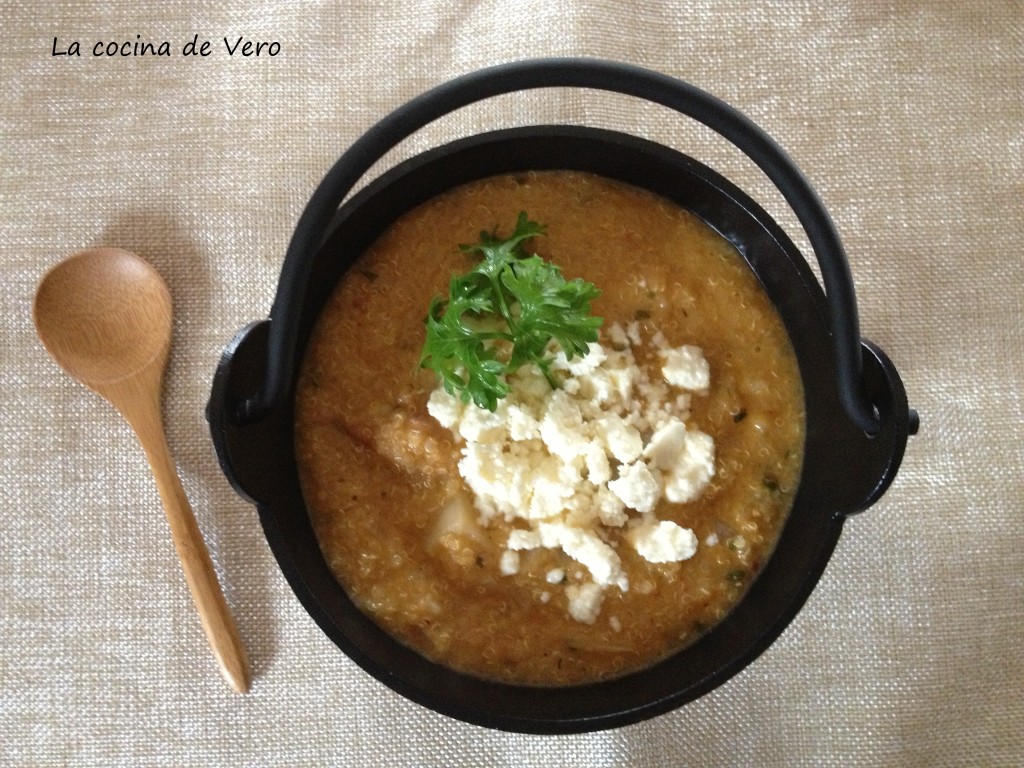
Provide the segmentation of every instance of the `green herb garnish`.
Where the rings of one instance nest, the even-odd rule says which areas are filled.
[[[569,359],[587,353],[589,343],[596,341],[602,318],[590,316],[590,302],[601,294],[593,284],[578,278],[566,282],[558,266],[524,250],[525,241],[545,233],[545,226],[528,220],[526,212],[520,212],[513,235],[503,240],[494,233],[480,232],[480,244],[459,246],[463,252],[480,255],[481,260],[469,273],[451,278],[448,298],[437,296],[431,302],[425,323],[427,335],[419,365],[435,371],[447,392],[493,412],[499,400],[510,391],[505,377],[526,364],[536,364],[553,388],[559,386],[550,369],[550,346],[554,341]]]

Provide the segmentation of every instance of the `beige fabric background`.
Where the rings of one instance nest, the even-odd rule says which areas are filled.
[[[561,0],[411,1],[407,3],[183,0],[109,3],[0,1],[0,301],[0,454],[3,470],[0,534],[0,765],[713,766],[1024,765],[1024,518],[1024,288],[1020,235],[1024,170],[1024,5],[1013,2],[655,2],[634,4]],[[219,471],[202,414],[219,352],[238,327],[267,314],[293,222],[322,174],[344,148],[387,111],[432,85],[480,66],[540,55],[590,55],[630,61],[688,80],[734,104],[773,134],[815,183],[844,236],[860,295],[863,331],[895,359],[924,422],[893,488],[878,505],[850,522],[819,588],[781,639],[740,676],[692,705],[640,725],[579,737],[536,737],[492,732],[446,719],[393,695],[341,655],[300,608],[275,565],[252,508],[235,496]],[[233,696],[215,672],[176,562],[154,488],[130,434],[107,405],[59,373],[33,337],[30,300],[42,272],[66,253],[97,244],[125,246],[150,259],[169,282],[178,309],[165,403],[170,441],[256,667],[249,695]],[[756,169],[707,132],[659,108],[601,94],[547,91],[471,108],[407,141],[393,159],[474,130],[535,122],[587,122],[653,137],[703,159],[742,184],[791,227],[792,219]],[[94,42],[137,39],[172,42],[172,58],[93,58]],[[228,57],[222,36],[281,42],[278,57]],[[214,43],[207,59],[185,59],[178,52],[194,34]],[[81,58],[52,56],[53,38],[82,43]]]

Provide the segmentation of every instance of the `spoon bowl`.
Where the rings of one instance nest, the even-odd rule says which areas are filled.
[[[43,344],[62,368],[93,390],[128,377],[151,365],[164,366],[170,347],[172,324],[171,297],[164,281],[152,266],[128,251],[114,248],[98,248],[79,253],[63,262],[44,276],[37,291],[33,317]]]
[[[208,550],[179,479],[166,441],[161,408],[162,380],[172,338],[172,302],[167,286],[154,268],[133,253],[117,248],[97,248],[75,254],[51,269],[39,283],[33,307],[33,320],[43,345],[66,372],[108,400],[134,429],[153,473],[185,577],[222,675],[236,692],[245,692],[249,685],[249,666],[244,647],[219,585]]]

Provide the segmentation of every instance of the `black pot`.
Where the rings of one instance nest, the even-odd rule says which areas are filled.
[[[408,103],[362,136],[327,175],[300,220],[286,258],[270,319],[245,327],[227,347],[215,376],[207,415],[222,468],[238,492],[257,505],[268,542],[299,600],[328,636],[362,668],[399,693],[436,711],[483,726],[534,733],[583,732],[633,723],[678,707],[724,682],[767,648],[798,611],[823,572],[847,516],[875,502],[892,481],[917,422],[895,368],[879,348],[859,338],[852,286],[841,243],[821,203],[785,154],[761,131],[729,107],[689,85],[636,67],[592,60],[541,60],[488,69],[450,82]],[[480,680],[433,663],[393,639],[352,604],[331,573],[317,544],[300,488],[293,444],[293,402],[298,366],[320,312],[341,275],[390,224],[413,207],[457,185],[496,173],[565,168],[591,172],[650,190],[697,214],[738,248],[778,308],[797,354],[806,398],[805,461],[798,493],[773,555],[736,608],[701,639],[654,666],[608,682],[557,688],[523,687]],[[697,119],[730,139],[766,172],[796,212],[819,261],[829,300],[795,246],[766,212],[727,180],[697,161],[659,145],[624,134],[588,128],[557,126],[519,128],[470,137],[420,154],[390,170],[341,205],[352,186],[385,151],[434,118],[463,105],[497,94],[544,86],[596,87],[650,99]]]

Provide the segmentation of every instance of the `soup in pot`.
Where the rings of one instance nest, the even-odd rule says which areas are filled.
[[[555,170],[493,177],[454,189],[403,215],[343,276],[319,319],[304,358],[296,394],[295,441],[305,501],[327,563],[356,605],[393,636],[432,660],[476,676],[515,684],[553,686],[604,680],[650,665],[694,641],[731,611],[769,556],[798,489],[804,446],[803,392],[796,359],[782,321],[751,270],[733,246],[694,215],[648,192],[590,174]],[[544,223],[516,246],[523,257],[493,282],[452,279],[480,267],[485,251],[460,244],[498,243],[531,221]],[[470,307],[492,288],[506,324],[471,309],[454,328],[466,337],[432,344],[424,318],[440,322],[462,297]],[[523,361],[509,337],[554,327],[551,342]],[[481,372],[497,371],[490,394],[459,389],[479,364]],[[441,347],[464,354],[449,367],[448,390],[435,372]],[[574,333],[592,338],[572,355],[564,338]],[[601,322],[576,317],[581,307]]]

